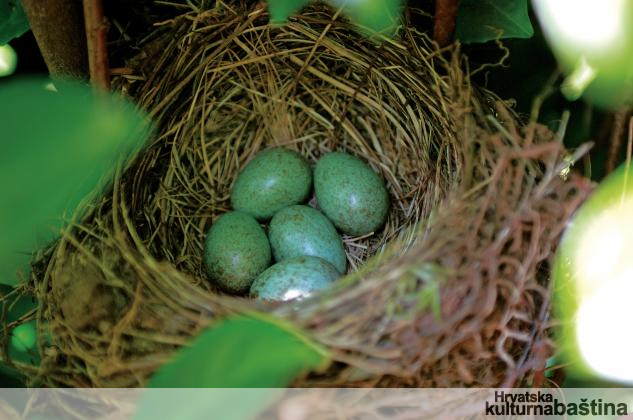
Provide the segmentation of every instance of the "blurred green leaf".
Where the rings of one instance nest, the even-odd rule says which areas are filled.
[[[0,329],[0,340],[4,340],[7,332],[9,335],[8,357],[12,360],[37,366],[41,359],[36,346],[37,330],[37,326],[35,321],[31,321],[9,330],[7,325],[24,317],[37,308],[38,304],[37,300],[31,296],[27,296],[10,286],[0,284],[0,311],[3,315],[1,320]],[[0,386],[8,380],[12,384],[18,383],[23,387],[25,379],[21,373],[5,364],[0,362]]]
[[[189,390],[183,394],[177,407],[173,407],[161,397],[161,390],[149,391],[142,398],[136,419],[165,418],[193,419],[202,418],[202,413],[222,413],[222,419],[239,419],[253,417],[279,392],[271,388],[286,387],[299,375],[323,367],[329,359],[326,350],[318,346],[293,327],[276,318],[258,319],[242,317],[234,317],[223,321],[199,335],[189,346],[182,349],[171,363],[164,366],[150,379],[149,387],[156,388],[270,388],[259,393],[248,393],[240,399],[240,393],[226,389],[209,392]]]
[[[458,13],[456,27],[456,37],[463,43],[475,43],[507,38],[530,38],[535,33],[528,14],[528,0],[461,0]]]
[[[0,77],[10,76],[14,73],[17,65],[17,55],[15,51],[11,46],[7,44],[8,45],[0,45]]]
[[[0,87],[0,208],[0,228],[3,233],[0,237],[0,283],[13,284],[17,282],[16,270],[26,271],[33,252],[58,237],[64,222],[86,209],[88,194],[104,187],[117,165],[133,155],[146,141],[149,132],[144,118],[131,104],[104,94],[97,95],[87,86],[63,82],[55,82],[56,92],[45,89],[46,79],[12,81]]]
[[[286,21],[291,15],[297,12],[307,5],[311,0],[268,0],[268,8],[272,23],[282,23]]]
[[[299,374],[319,367],[326,362],[326,351],[310,341],[292,326],[283,324],[281,320],[273,319],[267,320],[242,317],[236,317],[224,320],[201,334],[187,347],[180,351],[172,362],[166,365],[151,378],[149,386],[157,388],[200,387],[219,387],[223,388],[242,387],[284,387]]]
[[[633,226],[630,217],[633,200],[633,164],[622,164],[604,179],[575,213],[567,225],[556,251],[552,273],[554,285],[553,302],[554,315],[559,327],[557,347],[567,374],[583,380],[599,377],[611,381],[633,382],[633,376],[630,369],[621,369],[622,365],[630,362],[629,345],[618,332],[628,330],[632,311],[630,306],[631,274],[633,270],[633,249],[630,245],[633,241]],[[611,305],[607,310],[596,310],[606,308]]]
[[[403,7],[403,0],[331,0],[331,3],[338,7],[342,7],[344,14],[348,17],[356,24],[366,31],[366,35],[371,36],[377,34],[388,36],[394,35],[401,21],[401,15]]]
[[[8,349],[8,355],[10,359],[15,362],[19,362],[33,366],[39,366],[41,362],[41,356],[37,345],[39,332],[36,320],[32,320],[14,327],[10,330],[9,335],[10,339]],[[44,337],[46,342],[50,342],[49,337]]]
[[[29,321],[28,323],[22,324],[12,329],[11,346],[15,348],[16,350],[24,352],[28,351],[34,348],[37,342],[37,336],[36,321]]]
[[[378,34],[388,36],[392,36],[400,23],[403,4],[403,0],[328,0],[335,8],[342,8],[343,13],[356,24],[359,25],[366,35],[371,36]],[[272,23],[283,23],[288,17],[297,12],[310,3],[310,0],[270,0],[268,5]]]
[[[0,45],[6,44],[11,40],[20,36],[29,29],[29,23],[27,19],[20,0],[0,0]]]

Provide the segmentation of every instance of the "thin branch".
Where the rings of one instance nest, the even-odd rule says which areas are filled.
[[[607,174],[612,172],[620,161],[621,152],[623,140],[626,134],[627,128],[627,124],[626,124],[630,110],[628,109],[622,109],[615,112],[609,145],[608,156],[606,164],[606,172]]]
[[[85,28],[87,40],[89,67],[91,84],[99,89],[106,90],[110,90],[110,79],[109,64],[107,46],[107,40],[108,24],[103,13],[103,6],[101,0],[83,0],[84,12]]]
[[[631,163],[632,156],[633,150],[633,118],[632,116],[629,120],[628,139],[627,143],[626,156],[626,166],[629,167]]]
[[[626,150],[626,157],[624,175],[624,186],[622,189],[621,202],[625,201],[626,192],[628,192],[628,188],[629,176],[631,165],[631,161],[633,149],[633,117],[629,118],[628,131],[628,138]]]
[[[459,0],[436,0],[434,27],[433,38],[441,47],[448,45],[452,40],[456,24],[457,14],[459,6]]]

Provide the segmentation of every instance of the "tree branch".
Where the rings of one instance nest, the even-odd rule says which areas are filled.
[[[109,64],[107,46],[107,40],[108,24],[103,13],[103,5],[101,0],[83,0],[84,11],[85,29],[87,40],[90,80],[97,89],[110,90],[110,79]]]
[[[611,173],[622,160],[621,158],[622,154],[622,144],[624,139],[627,134],[627,122],[629,118],[630,110],[625,108],[619,110],[615,113],[610,139],[607,159],[605,167],[607,174]]]
[[[448,45],[452,40],[456,24],[457,15],[459,6],[459,0],[436,0],[434,24],[433,39],[442,47]]]
[[[86,51],[86,40],[81,10],[81,4],[74,0],[22,0],[23,6],[30,23],[32,30],[50,74],[55,78],[71,78],[87,80],[88,76],[88,61]]]

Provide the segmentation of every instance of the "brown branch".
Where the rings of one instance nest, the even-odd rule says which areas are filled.
[[[32,30],[50,74],[55,78],[71,78],[84,80],[88,78],[88,61],[86,53],[86,42],[83,22],[80,5],[77,1],[69,0],[22,0],[23,6],[30,23]]]
[[[107,46],[107,39],[108,25],[103,13],[103,6],[101,0],[83,0],[84,11],[85,29],[87,40],[89,67],[91,84],[99,89],[106,90],[110,90],[110,81],[109,64]]]
[[[626,156],[626,166],[629,167],[631,163],[633,151],[633,118],[632,116],[629,120],[628,139],[627,143]]]
[[[630,110],[628,109],[622,109],[615,112],[609,144],[608,156],[605,167],[607,174],[611,173],[619,163],[620,159],[623,140],[627,131],[627,122]]]
[[[448,45],[452,40],[452,39],[456,24],[457,14],[459,6],[459,0],[436,0],[433,39],[442,47]]]

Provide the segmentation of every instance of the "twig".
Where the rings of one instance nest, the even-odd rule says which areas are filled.
[[[539,119],[541,109],[544,102],[557,90],[556,86],[556,82],[560,77],[560,71],[557,69],[552,72],[552,73],[543,88],[533,100],[530,115],[530,122],[537,123]]]
[[[628,136],[626,152],[626,157],[624,175],[624,185],[622,189],[621,202],[625,201],[626,192],[628,192],[628,187],[629,175],[631,166],[631,162],[633,149],[633,117],[629,118],[628,131]]]
[[[133,75],[134,73],[134,69],[129,67],[117,67],[115,68],[110,68],[109,73],[110,71],[110,75],[119,76],[126,76]]]
[[[441,47],[448,45],[451,41],[456,24],[457,15],[459,4],[459,0],[436,0],[433,38],[439,45]]]
[[[605,169],[607,174],[612,172],[615,168],[617,166],[622,146],[622,142],[626,132],[626,121],[630,110],[626,108],[617,111],[614,116],[614,118],[609,145],[608,156]]]
[[[626,166],[630,166],[632,158],[633,148],[633,118],[632,116],[629,120],[628,139],[627,143],[626,156]]]
[[[85,25],[87,41],[89,65],[90,79],[93,86],[99,89],[106,90],[110,90],[110,78],[107,45],[107,39],[108,25],[103,14],[103,6],[101,0],[83,0]]]

